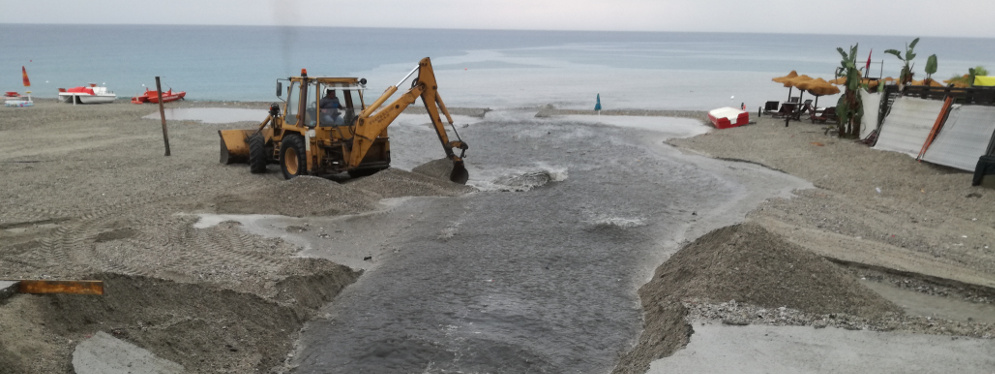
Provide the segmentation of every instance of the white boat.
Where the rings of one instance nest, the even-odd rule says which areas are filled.
[[[101,86],[92,83],[87,86],[83,86],[66,89],[59,89],[59,100],[66,103],[81,104],[87,104],[110,103],[117,99],[116,93],[107,89],[107,87]]]
[[[4,101],[4,105],[8,107],[28,107],[33,106],[33,102],[30,95],[32,91],[27,91],[28,96],[23,96],[16,92],[12,92],[8,91],[3,95]]]

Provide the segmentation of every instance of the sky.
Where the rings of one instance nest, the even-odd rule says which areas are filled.
[[[276,25],[472,29],[734,32],[767,33],[830,34],[978,37],[995,38],[995,23],[989,19],[995,12],[995,1],[977,0],[928,1],[924,0],[832,0],[811,2],[799,0],[408,0],[355,0],[351,1],[321,0],[170,0],[166,1],[110,0],[68,1],[64,0],[0,0],[0,23],[124,24]]]

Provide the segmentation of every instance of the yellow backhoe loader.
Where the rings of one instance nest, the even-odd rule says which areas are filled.
[[[268,116],[256,129],[242,130],[221,130],[220,162],[227,164],[248,161],[251,173],[265,172],[267,163],[278,162],[286,180],[299,175],[325,176],[346,172],[354,177],[368,175],[390,167],[390,152],[387,128],[404,109],[421,97],[447,158],[454,162],[450,180],[464,185],[469,178],[462,159],[468,147],[459,137],[449,113],[437,91],[437,84],[430,60],[426,57],[396,85],[390,87],[373,103],[366,107],[363,97],[366,79],[333,77],[308,77],[305,69],[300,76],[277,80],[277,97],[282,97],[284,81],[288,83],[283,111],[278,103],[272,104]],[[383,105],[415,73],[410,89],[391,103]],[[455,139],[451,141],[439,113],[444,114]],[[322,95],[328,97],[335,96],[338,100],[337,105],[328,105]]]

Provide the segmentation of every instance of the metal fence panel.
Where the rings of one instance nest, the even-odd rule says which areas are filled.
[[[989,144],[995,131],[995,107],[970,105],[965,105],[953,109],[944,125],[924,155],[923,160],[932,163],[969,171],[974,171],[980,156],[985,155]]]

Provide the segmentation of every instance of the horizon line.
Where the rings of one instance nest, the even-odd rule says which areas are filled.
[[[331,28],[354,29],[386,29],[449,30],[484,31],[519,31],[542,32],[598,32],[621,33],[681,33],[714,34],[786,35],[848,36],[867,36],[949,38],[982,39],[995,39],[995,37],[987,36],[916,35],[888,34],[836,33],[817,33],[813,32],[801,33],[770,31],[710,31],[688,30],[618,30],[596,29],[543,29],[521,28],[469,28],[457,27],[373,26],[336,26],[314,25],[270,25],[248,24],[217,24],[195,23],[56,23],[34,22],[4,22],[0,21],[0,25],[28,25],[77,26],[198,26],[221,27],[266,27],[289,28]]]

